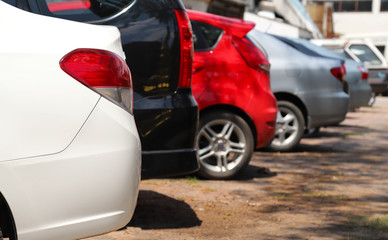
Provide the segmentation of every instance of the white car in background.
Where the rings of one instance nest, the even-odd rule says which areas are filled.
[[[370,105],[372,105],[374,100],[374,96],[380,94],[386,96],[388,95],[388,64],[385,58],[381,52],[369,40],[365,39],[361,40],[361,39],[346,40],[342,39],[315,39],[310,41],[318,45],[334,51],[341,54],[346,54],[347,57],[354,60],[358,62],[362,62],[368,70],[369,74],[369,78],[368,81],[372,89],[373,94]]]
[[[139,189],[141,157],[141,147],[132,112],[132,85],[130,71],[125,63],[118,30],[114,27],[97,26],[41,16],[20,10],[0,1],[0,106],[1,110],[0,129],[0,238],[19,239],[77,239],[108,232],[125,226],[132,217],[136,203]]]

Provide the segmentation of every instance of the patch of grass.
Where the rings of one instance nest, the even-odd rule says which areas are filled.
[[[225,213],[225,214],[223,218],[226,219],[226,218],[231,216],[232,214],[232,212],[229,212]]]
[[[187,176],[185,180],[187,184],[198,184],[199,182],[199,180],[195,177],[193,177],[189,176],[188,178]]]
[[[371,229],[388,230],[388,215],[383,215],[385,216],[377,217],[364,217],[354,216],[349,219],[349,223],[354,226],[357,227],[366,227]]]
[[[342,138],[345,138],[353,136],[357,136],[361,135],[359,134],[348,132],[349,133],[344,133],[342,134]]]
[[[288,197],[289,196],[291,195],[287,193],[278,192],[280,193],[275,193],[271,196],[274,198],[279,199],[284,199]]]
[[[332,176],[332,180],[335,181],[339,181],[339,177],[337,176]]]
[[[215,192],[216,190],[216,189],[209,187],[207,187],[202,190],[204,193]]]
[[[367,226],[374,229],[381,229],[388,230],[388,215],[385,215],[385,216],[374,218],[369,218],[367,222]]]
[[[302,196],[305,198],[319,199],[334,200],[346,200],[347,198],[347,196],[343,195],[331,195],[321,192],[315,192],[311,193],[307,193]]]
[[[176,200],[183,202],[185,201],[185,198],[183,197],[177,197]]]

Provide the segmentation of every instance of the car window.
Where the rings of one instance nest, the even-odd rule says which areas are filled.
[[[352,60],[354,59],[346,52],[344,48],[335,46],[323,46],[327,49],[330,50],[339,56],[343,58],[344,58]]]
[[[120,12],[132,2],[135,0],[40,0],[39,3],[44,9],[44,10],[48,11],[48,15],[61,18],[78,21],[97,21],[114,15]]]
[[[200,22],[191,20],[191,24],[192,22],[193,32],[193,37],[194,47],[195,51],[200,51],[213,49],[217,44],[219,39],[223,32],[224,31],[220,28],[207,24]]]
[[[383,54],[385,53],[385,45],[381,46],[376,46],[379,51]]]
[[[363,62],[372,65],[378,65],[382,64],[381,60],[376,55],[368,46],[364,45],[354,44],[355,45],[351,45],[349,48],[352,52],[354,54]]]

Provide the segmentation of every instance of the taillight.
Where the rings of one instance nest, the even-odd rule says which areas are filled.
[[[190,21],[187,14],[185,10],[175,9],[175,13],[176,15],[179,28],[180,40],[180,69],[178,87],[181,88],[187,88],[191,87],[192,72],[193,56],[193,49],[192,30]]]
[[[331,72],[339,81],[344,82],[345,80],[346,73],[346,69],[344,64],[341,64],[341,67],[333,68],[332,67]]]
[[[130,71],[125,61],[117,55],[109,51],[96,49],[76,49],[63,57],[60,62],[60,67],[68,74],[80,82],[131,113],[133,112],[133,96],[132,81]]]
[[[363,66],[358,66],[358,68],[361,73],[361,79],[364,80],[368,80],[369,76],[369,73],[367,69]]]
[[[267,58],[261,50],[259,49],[252,43],[247,39],[245,38],[241,38],[234,36],[232,38],[232,42],[240,54],[248,65],[249,66],[254,69],[264,73],[269,74],[270,68],[270,64]]]

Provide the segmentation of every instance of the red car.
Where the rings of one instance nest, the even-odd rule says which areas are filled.
[[[255,24],[250,22],[196,11],[187,10],[193,28],[194,52],[192,91],[198,103],[200,112],[200,126],[197,134],[196,143],[199,151],[200,175],[212,179],[229,179],[241,172],[248,164],[255,148],[261,148],[270,143],[274,136],[277,112],[277,103],[270,87],[270,65],[264,53],[249,41],[245,36],[250,30],[254,28]]]

